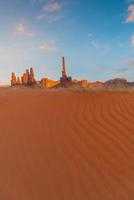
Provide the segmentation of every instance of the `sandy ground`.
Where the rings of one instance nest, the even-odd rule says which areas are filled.
[[[6,89],[0,89],[0,200],[129,200],[134,199],[134,92],[94,92],[62,90],[53,91],[49,91],[33,89]]]

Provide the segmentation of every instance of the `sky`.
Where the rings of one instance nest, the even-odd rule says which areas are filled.
[[[61,57],[65,55],[68,75],[70,75],[75,79],[87,79],[90,81],[103,81],[114,78],[119,77],[127,78],[130,81],[134,81],[134,0],[4,0],[0,0],[0,83],[10,83],[11,72],[15,72],[17,76],[21,76],[27,68],[34,67],[36,78],[39,79],[46,77],[57,80],[61,75]]]

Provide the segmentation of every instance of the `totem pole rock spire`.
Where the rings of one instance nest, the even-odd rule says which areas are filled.
[[[67,78],[66,71],[65,59],[66,58],[62,57],[62,80],[64,80],[64,82]]]
[[[65,59],[66,58],[62,57],[62,78],[61,76],[60,81],[62,84],[66,84],[68,82],[72,82],[72,77],[68,76],[70,77],[67,76],[66,69]]]

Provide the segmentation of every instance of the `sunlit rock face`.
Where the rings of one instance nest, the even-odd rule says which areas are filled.
[[[89,83],[89,88],[90,88],[93,89],[91,88],[96,89],[102,89],[104,86],[102,82],[96,81],[97,82],[93,82]]]
[[[59,83],[59,81],[52,80],[45,78],[43,78],[40,82],[41,89],[42,88],[51,88],[57,86]]]
[[[11,78],[11,86],[21,85],[24,86],[31,86],[36,84],[36,81],[33,68],[30,68],[30,71],[27,69],[21,78],[19,76],[17,79],[15,73],[12,73]]]
[[[29,79],[28,81],[30,82],[27,84],[32,85],[36,84],[36,81],[33,68],[30,68]]]
[[[24,74],[23,73],[22,80],[22,85],[28,85],[29,81],[29,72],[28,68]]]
[[[11,86],[15,86],[17,84],[17,80],[16,76],[14,72],[12,72],[11,79]]]

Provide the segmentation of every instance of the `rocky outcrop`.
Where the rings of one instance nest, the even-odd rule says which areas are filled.
[[[28,85],[29,81],[29,70],[27,69],[25,73],[23,75],[21,79],[22,79],[22,85]]]
[[[104,84],[104,88],[109,89],[117,89],[128,88],[129,86],[127,80],[128,79],[120,78],[115,78],[117,79],[112,79],[105,82]]]
[[[21,81],[19,77],[17,79],[17,85],[21,85]]]
[[[59,81],[52,80],[45,78],[43,78],[40,82],[41,88],[51,88],[57,86],[59,83]]]
[[[11,86],[15,86],[17,84],[17,80],[16,76],[14,72],[12,72],[11,79]]]
[[[24,86],[32,86],[36,84],[36,80],[34,75],[34,71],[33,68],[30,68],[30,73],[28,69],[27,69],[21,78],[20,80],[19,76],[17,79],[15,73],[12,73],[11,78],[11,86],[21,85]]]
[[[33,85],[36,84],[35,75],[34,77],[34,72],[33,68],[30,68],[29,79],[28,85],[29,83],[29,85]]]
[[[104,88],[104,84],[102,82],[98,81],[94,82],[89,83],[89,88],[92,89],[103,89]]]

